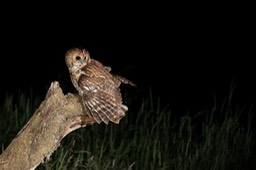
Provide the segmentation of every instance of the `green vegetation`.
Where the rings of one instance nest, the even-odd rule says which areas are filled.
[[[217,105],[215,98],[212,106],[194,114],[192,113],[182,116],[172,112],[170,108],[160,105],[160,100],[155,101],[152,95],[144,99],[135,99],[141,103],[139,108],[132,108],[132,99],[123,99],[131,109],[127,112],[127,116],[122,119],[119,125],[112,124],[106,125],[102,124],[78,129],[65,137],[60,146],[52,155],[49,159],[36,168],[39,169],[55,170],[66,169],[79,169],[102,170],[112,169],[121,170],[126,169],[143,170],[166,170],[201,170],[252,169],[255,165],[255,156],[254,152],[255,136],[252,127],[253,111],[252,107],[246,107],[232,106],[230,101],[232,97],[232,92],[226,101],[225,99],[221,105]],[[40,103],[40,99],[20,94],[16,102],[13,96],[8,94],[0,112],[0,143],[3,151],[18,132],[29,119]]]

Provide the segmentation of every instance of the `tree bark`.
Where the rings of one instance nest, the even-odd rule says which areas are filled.
[[[7,170],[13,169],[18,170],[35,169],[45,158],[49,158],[53,152],[57,149],[61,141],[66,135],[75,130],[82,127],[94,124],[95,120],[87,116],[83,109],[79,96],[71,94],[64,95],[60,87],[58,82],[52,82],[52,83],[46,95],[45,99],[28,122],[20,131],[5,150],[0,156],[0,169],[2,170],[9,169]]]

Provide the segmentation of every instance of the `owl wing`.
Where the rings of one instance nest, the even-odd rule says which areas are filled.
[[[120,86],[121,83],[128,84],[133,85],[131,86],[136,86],[136,84],[129,80],[121,76],[114,74],[112,74],[112,80],[117,84],[115,85]],[[110,72],[111,71],[111,67],[107,66],[105,66],[100,62],[96,60],[93,60],[92,58],[92,62],[98,67],[104,67],[107,72]]]
[[[83,100],[84,107],[88,110],[90,116],[94,118],[98,122],[96,123],[101,123],[102,121],[107,124],[111,121],[115,123],[119,123],[119,121],[125,114],[128,109],[125,105],[122,104],[122,99],[119,87],[114,81],[112,76],[107,70],[103,68],[87,67],[84,75],[80,77],[79,84],[80,88],[82,88],[83,92],[82,96]]]

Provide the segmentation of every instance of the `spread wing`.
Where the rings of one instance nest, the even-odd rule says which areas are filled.
[[[120,83],[118,83],[114,80],[112,75],[103,67],[98,67],[95,65],[89,65],[83,70],[83,74],[80,78],[78,83],[83,92],[82,97],[84,106],[88,111],[90,116],[92,117],[99,123],[103,122],[107,124],[111,121],[115,123],[119,123],[119,121],[125,114],[128,109],[125,105],[122,104],[122,99],[119,87]]]

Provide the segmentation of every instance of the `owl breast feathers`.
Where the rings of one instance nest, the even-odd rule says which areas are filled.
[[[98,61],[90,58],[89,52],[84,49],[74,48],[67,51],[65,60],[70,73],[70,77],[73,84],[81,96],[84,108],[90,117],[94,118],[96,122],[100,124],[102,122],[108,124],[110,121],[118,124],[121,118],[125,116],[125,112],[128,110],[127,106],[122,104],[122,98],[119,87],[121,83],[129,84],[135,87],[135,84],[127,79],[123,77],[117,75],[113,75],[110,73],[111,67],[106,67]]]

